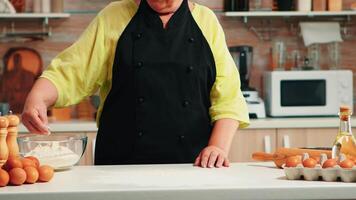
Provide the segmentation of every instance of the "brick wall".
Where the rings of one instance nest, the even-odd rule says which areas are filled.
[[[271,38],[283,38],[287,43],[290,48],[297,48],[304,52],[305,48],[301,38],[292,28],[298,26],[298,20],[308,21],[312,20],[326,20],[324,19],[306,18],[297,20],[294,18],[273,18],[261,20],[254,18],[249,19],[247,24],[243,23],[240,18],[230,18],[222,16],[223,0],[196,0],[198,3],[209,6],[215,10],[224,29],[226,34],[227,42],[229,46],[240,45],[250,45],[254,47],[254,56],[251,83],[251,85],[255,87],[260,91],[262,87],[262,75],[264,71],[268,69],[269,61],[269,52],[272,42],[271,40],[260,40],[257,36],[251,29],[252,26],[258,30],[263,30],[267,33],[270,29]],[[65,0],[65,10],[73,13],[69,19],[51,20],[50,23],[53,32],[53,36],[42,41],[32,41],[28,42],[16,41],[4,41],[0,42],[0,55],[1,59],[6,50],[11,47],[20,46],[29,46],[38,50],[43,57],[46,66],[52,58],[62,50],[72,44],[79,36],[83,30],[94,17],[96,12],[112,1],[108,0],[88,0],[84,1],[72,0]],[[342,56],[341,63],[342,68],[353,69],[356,73],[356,16],[348,20],[341,20],[341,26],[347,28],[347,37],[341,46],[341,52]],[[15,25],[20,30],[31,30],[35,27],[40,27],[40,21],[28,21],[24,22],[16,22]],[[5,27],[10,27],[10,22],[0,19],[0,31]],[[356,2],[356,0],[344,0],[344,8],[348,8],[351,3]]]

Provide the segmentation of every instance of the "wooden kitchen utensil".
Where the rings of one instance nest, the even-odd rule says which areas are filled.
[[[18,130],[18,126],[20,122],[20,120],[18,116],[10,114],[10,115],[7,116],[8,122],[9,120],[9,125],[7,129],[8,131],[6,142],[8,147],[9,153],[9,157],[19,157],[19,147],[17,142]]]
[[[9,153],[6,141],[7,133],[8,133],[7,130],[9,123],[8,119],[6,117],[2,117],[0,114],[0,168],[5,164],[8,158]]]
[[[17,114],[21,113],[27,96],[36,80],[40,75],[42,71],[42,59],[40,55],[36,50],[25,47],[17,47],[15,48],[10,48],[4,56],[4,60],[5,68],[4,72],[0,80],[0,99],[3,102],[8,102],[13,112]]]
[[[331,158],[331,150],[316,149],[298,148],[278,148],[276,152],[272,154],[270,153],[260,152],[256,152],[252,154],[252,158],[255,160],[260,161],[273,161],[277,167],[282,168],[282,166],[285,162],[286,158],[291,157],[289,156],[303,155],[303,153],[307,153],[312,157],[318,157],[322,154],[326,154],[328,158]]]

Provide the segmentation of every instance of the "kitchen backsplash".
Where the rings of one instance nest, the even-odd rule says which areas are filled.
[[[196,0],[195,2],[206,5],[215,10],[225,31],[227,40],[229,46],[242,45],[249,45],[254,47],[254,54],[251,85],[261,91],[262,85],[262,73],[267,70],[270,62],[270,49],[272,42],[269,38],[282,38],[290,48],[297,48],[302,51],[306,50],[298,31],[298,18],[274,18],[261,20],[256,18],[249,18],[247,24],[243,23],[241,18],[231,17],[224,17],[222,12],[223,8],[223,0]],[[67,19],[54,20],[50,20],[50,25],[52,28],[53,35],[43,41],[39,40],[35,41],[28,41],[24,43],[21,41],[6,41],[0,42],[0,59],[10,47],[25,46],[34,48],[40,52],[44,60],[44,66],[47,66],[50,61],[61,51],[72,44],[80,35],[95,15],[96,11],[101,9],[111,1],[107,0],[100,0],[102,1],[92,0],[81,1],[75,0],[65,0],[65,10],[71,13],[71,17]],[[356,18],[352,16],[350,20],[341,20],[340,23],[342,28],[346,27],[346,34],[343,35],[345,39],[341,46],[341,68],[350,69],[354,71],[356,76]],[[15,22],[16,29],[23,30],[33,30],[33,27],[41,27],[39,21],[34,22],[29,21],[25,22]],[[0,31],[5,27],[12,27],[9,22],[0,21]],[[344,0],[344,9],[349,8],[351,3],[356,2],[356,0]],[[268,36],[267,38],[261,39],[253,30]],[[305,18],[308,20],[314,19],[312,18]],[[332,18],[323,18],[327,20]]]

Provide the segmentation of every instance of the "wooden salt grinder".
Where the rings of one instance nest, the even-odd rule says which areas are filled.
[[[8,148],[6,140],[8,132],[7,130],[9,123],[8,119],[5,117],[1,116],[1,113],[0,115],[0,168],[5,164],[8,158],[9,154]]]
[[[9,125],[7,129],[8,133],[6,140],[9,152],[9,157],[19,157],[19,147],[17,142],[18,130],[18,126],[20,122],[20,120],[18,116],[14,115],[12,115],[10,111],[10,116],[9,114],[7,117],[8,121],[9,121]]]

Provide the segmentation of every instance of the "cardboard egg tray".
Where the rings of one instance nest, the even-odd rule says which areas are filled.
[[[284,170],[286,176],[288,180],[304,180],[302,179],[309,181],[325,181],[332,182],[336,181],[349,182],[356,182],[356,166],[355,166],[351,169],[344,169],[342,168],[338,165],[336,165],[332,168],[322,168],[323,161],[324,163],[326,159],[326,155],[322,155],[320,164],[318,164],[313,168],[307,168],[302,166],[304,165],[300,164],[299,164],[295,167],[287,167],[284,165],[282,166]],[[304,156],[303,160],[309,157],[304,155]]]

